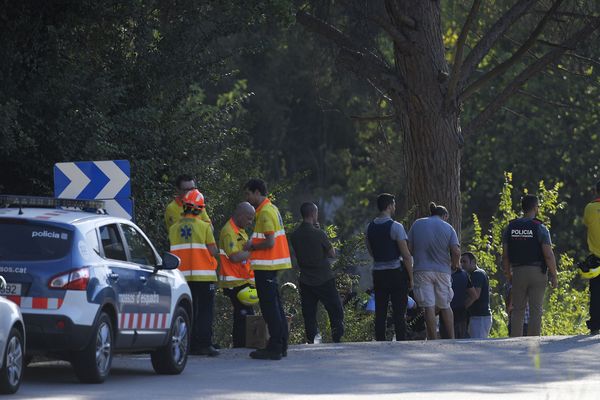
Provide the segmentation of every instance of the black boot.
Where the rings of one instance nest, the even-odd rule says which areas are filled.
[[[275,360],[281,360],[282,356],[282,352],[280,351],[275,350],[267,348],[263,349],[258,349],[250,353],[250,357],[254,359]]]

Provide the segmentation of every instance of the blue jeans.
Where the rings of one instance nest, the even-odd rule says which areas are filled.
[[[267,349],[275,352],[281,352],[287,348],[288,336],[289,335],[287,321],[283,308],[278,288],[277,275],[277,271],[265,271],[255,270],[255,281],[258,294],[261,312],[267,325],[270,337],[267,345]]]
[[[492,316],[490,315],[488,316],[471,316],[469,319],[469,334],[470,338],[488,338],[490,331],[492,323]]]

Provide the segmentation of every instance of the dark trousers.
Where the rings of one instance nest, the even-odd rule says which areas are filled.
[[[463,307],[457,307],[452,309],[454,317],[454,327],[453,325],[455,339],[460,339],[468,337],[468,324],[469,318],[466,309]],[[447,331],[442,318],[440,318],[440,337],[447,340],[450,336],[449,332]]]
[[[193,313],[191,349],[196,350],[203,347],[207,347],[212,345],[214,309],[216,282],[189,282],[188,284],[192,293],[193,309]]]
[[[592,331],[600,329],[600,276],[590,279],[589,283],[590,299],[589,310],[590,318],[587,322],[587,327]]]
[[[305,284],[301,282],[299,284],[300,288],[301,304],[305,327],[306,337],[308,343],[313,343],[318,330],[317,317],[317,310],[318,302],[321,301],[329,316],[333,342],[339,342],[344,333],[343,310],[342,304],[335,283],[335,279],[331,279],[320,285],[314,286]]]
[[[386,323],[389,301],[392,305],[392,312],[397,342],[406,339],[406,312],[408,297],[408,273],[403,269],[390,269],[388,270],[373,270],[373,279],[375,299],[375,337],[377,341],[382,341],[386,340]]]
[[[233,318],[232,339],[234,348],[245,347],[246,341],[246,315],[254,315],[254,311],[253,307],[242,304],[237,297],[237,293],[246,286],[240,286],[233,288],[227,288],[223,290],[225,295],[230,298],[233,308]]]
[[[276,352],[281,352],[287,349],[288,335],[289,335],[287,321],[283,308],[278,288],[277,275],[277,271],[265,271],[257,270],[255,273],[255,280],[261,312],[267,325],[270,337],[268,342],[267,349]]]

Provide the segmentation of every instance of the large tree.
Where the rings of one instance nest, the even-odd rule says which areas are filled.
[[[566,54],[572,54],[580,43],[596,35],[600,26],[598,6],[594,1],[534,0],[500,1],[490,5],[478,0],[473,0],[463,14],[462,23],[452,32],[444,32],[442,23],[443,5],[439,0],[341,0],[333,2],[313,1],[297,13],[297,21],[307,29],[320,35],[334,44],[338,50],[338,63],[370,84],[392,107],[393,112],[387,115],[365,116],[366,119],[393,120],[402,135],[403,157],[406,182],[405,211],[416,207],[416,216],[426,214],[429,201],[435,201],[447,206],[451,214],[451,223],[460,228],[461,209],[460,188],[461,151],[465,140],[471,140],[497,111],[505,106],[510,97],[522,89],[530,79],[546,70]],[[462,104],[477,95],[484,89],[495,93],[471,120],[461,121]],[[463,2],[449,2],[460,8]],[[500,82],[506,82],[502,87],[495,86]]]

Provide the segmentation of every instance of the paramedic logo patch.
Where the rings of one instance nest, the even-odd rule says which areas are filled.
[[[186,225],[182,227],[180,231],[180,236],[185,239],[187,240],[190,239],[191,235],[191,227]]]

